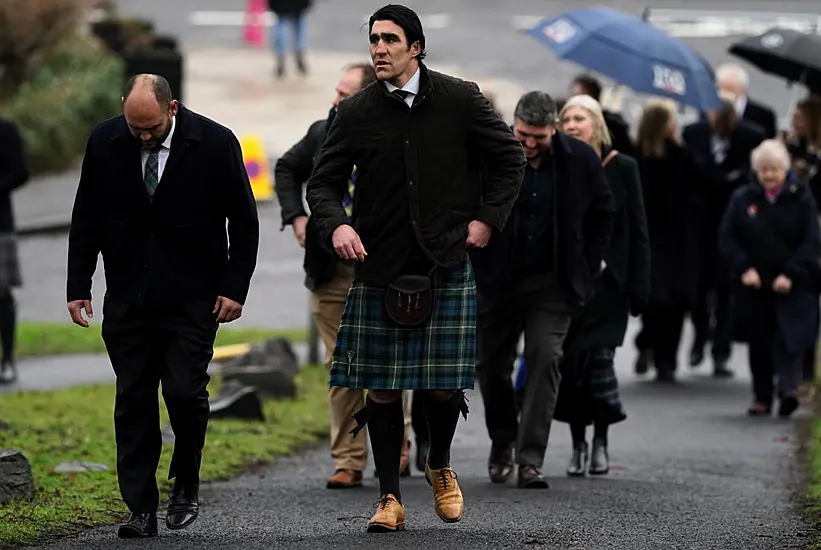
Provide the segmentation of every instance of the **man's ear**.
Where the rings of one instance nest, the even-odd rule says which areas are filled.
[[[418,56],[421,52],[421,48],[418,40],[411,45],[410,50],[411,56],[414,57]]]

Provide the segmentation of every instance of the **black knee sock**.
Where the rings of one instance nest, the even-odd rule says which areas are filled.
[[[463,412],[464,396],[463,392],[456,392],[448,399],[444,401],[437,401],[429,394],[425,396],[425,409],[430,437],[428,457],[428,462],[431,469],[439,469],[450,465],[450,451],[460,412]]]
[[[0,297],[0,342],[2,345],[2,362],[14,361],[15,330],[16,320],[16,309],[14,299],[12,295],[8,294]]]
[[[595,422],[594,427],[594,440],[599,440],[606,446],[608,442],[608,436],[609,424],[601,422]]]
[[[392,494],[401,502],[399,469],[404,435],[404,413],[401,398],[389,403],[378,403],[368,399],[368,405],[372,412],[368,424],[368,428],[374,461],[378,474],[381,495]]]
[[[586,426],[583,424],[570,423],[570,427],[572,439],[574,444],[581,443],[585,442],[586,438]]]

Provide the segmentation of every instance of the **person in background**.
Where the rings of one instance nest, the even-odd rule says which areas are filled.
[[[336,87],[336,95],[327,118],[316,121],[310,126],[306,135],[277,161],[275,168],[275,189],[281,207],[282,229],[291,224],[298,244],[304,248],[305,286],[312,292],[312,314],[325,346],[325,364],[330,369],[337,332],[348,292],[354,277],[353,264],[339,259],[335,252],[320,241],[317,228],[304,210],[302,189],[312,173],[315,162],[340,102],[376,81],[376,74],[372,63],[355,63],[346,67]],[[350,432],[356,425],[352,415],[364,405],[365,396],[363,390],[340,387],[329,387],[329,397],[331,418],[330,435],[331,455],[336,469],[327,482],[328,489],[361,487],[367,460],[367,444],[364,438],[353,438]],[[353,220],[353,196],[355,192],[356,169],[351,176],[349,191],[342,201],[350,219]],[[409,452],[406,440],[399,470],[408,473]],[[410,413],[406,412],[406,433],[410,426]]]
[[[2,359],[0,363],[0,384],[9,384],[17,381],[17,372],[14,349],[16,330],[16,306],[12,289],[21,286],[22,281],[11,196],[12,191],[21,187],[30,179],[24,140],[15,125],[4,118],[0,117],[0,342],[2,346]]]
[[[340,259],[357,261],[334,350],[329,385],[368,390],[365,407],[356,413],[357,429],[367,425],[380,484],[377,508],[367,525],[368,532],[404,531],[407,525],[398,469],[404,436],[402,390],[423,392],[430,444],[425,471],[426,481],[432,486],[434,510],[443,523],[461,522],[465,508],[460,484],[451,463],[451,448],[460,416],[468,413],[464,390],[474,388],[476,363],[476,281],[468,249],[485,247],[492,234],[504,228],[520,187],[525,161],[521,146],[475,84],[428,69],[425,63],[425,37],[419,16],[407,6],[389,4],[373,12],[368,22],[368,40],[378,82],[341,103],[307,186],[307,200],[323,242],[331,242]],[[359,170],[354,198],[356,216],[352,227],[341,204],[353,166]],[[474,159],[484,161],[485,177],[481,177]]]
[[[802,368],[802,358],[809,348],[816,345],[818,318],[818,292],[821,281],[821,228],[818,221],[819,213],[809,188],[801,184],[791,168],[791,160],[785,146],[777,140],[766,140],[752,152],[753,181],[734,193],[721,224],[719,242],[720,250],[728,265],[734,281],[733,330],[748,345],[754,400],[747,413],[752,416],[770,415],[776,394],[779,400],[778,415],[788,417],[799,407],[798,390]]]
[[[713,361],[713,376],[721,378],[732,377],[732,372],[727,365],[731,355],[731,341],[729,334],[730,290],[726,267],[722,265],[717,246],[719,225],[733,191],[747,182],[750,174],[750,152],[766,138],[759,127],[740,118],[737,113],[737,97],[727,90],[720,92],[721,105],[707,114],[707,120],[696,122],[686,127],[683,133],[684,141],[704,170],[709,182],[703,219],[701,248],[702,254],[700,281],[699,302],[691,317],[696,333],[690,352],[690,365],[696,367],[704,361],[704,347],[712,340],[711,353]]]
[[[623,154],[633,157],[635,156],[635,148],[629,132],[629,127],[620,114],[607,110],[603,110],[605,122],[610,132],[610,138],[613,148]],[[580,95],[589,95],[598,102],[601,100],[602,88],[601,83],[594,76],[587,74],[580,74],[574,78],[571,84],[571,96]]]
[[[590,145],[557,131],[558,114],[554,100],[545,92],[531,91],[520,97],[514,112],[514,133],[524,147],[527,163],[521,189],[511,218],[503,232],[495,235],[488,246],[477,255],[478,357],[476,369],[485,409],[485,421],[491,441],[487,472],[493,483],[506,483],[514,472],[514,455],[518,468],[517,485],[521,488],[545,489],[549,486],[542,473],[559,386],[563,342],[573,314],[583,308],[592,295],[601,271],[601,261],[609,245],[615,214],[613,196],[605,178],[600,159]],[[525,339],[524,355],[526,366],[525,396],[518,419],[512,375],[517,345],[523,331]]]
[[[748,95],[750,82],[748,72],[739,65],[728,63],[719,66],[715,72],[716,85],[719,91],[732,95],[735,99],[733,104],[736,115],[745,121],[756,126],[763,134],[766,139],[775,138],[777,130],[777,118],[775,112],[771,109],[750,99]]]
[[[609,473],[608,438],[609,425],[624,421],[626,414],[619,396],[614,360],[616,349],[622,345],[630,314],[638,315],[648,303],[650,268],[650,247],[641,185],[636,161],[613,148],[600,104],[590,96],[581,95],[569,98],[560,114],[559,130],[590,145],[602,160],[604,172],[614,197],[616,217],[611,240],[603,259],[603,271],[595,292],[580,314],[572,319],[565,341],[561,383],[553,419],[570,424],[573,447],[572,457],[567,470],[568,476],[584,476],[589,466],[590,475],[603,475]],[[592,452],[587,451],[586,426],[594,424]]]
[[[645,374],[652,363],[656,368],[658,382],[674,382],[681,335],[686,314],[696,306],[697,302],[701,255],[700,230],[704,196],[704,176],[698,168],[694,155],[682,145],[679,138],[675,103],[669,100],[653,100],[645,106],[638,126],[637,157],[650,239],[650,301],[642,316],[642,327],[635,340],[639,353],[636,363],[636,374]]]
[[[271,39],[276,55],[276,76],[282,78],[286,72],[286,62],[288,49],[286,43],[286,35],[290,27],[294,55],[298,71],[304,75],[308,73],[304,55],[307,48],[305,13],[311,7],[311,0],[268,0],[269,10],[276,15],[276,22],[272,29]]]

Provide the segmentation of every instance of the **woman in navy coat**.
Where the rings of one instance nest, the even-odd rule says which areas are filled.
[[[749,342],[749,359],[753,383],[754,400],[747,413],[753,416],[770,415],[776,392],[780,402],[779,416],[789,417],[798,407],[797,393],[802,373],[802,357],[816,342],[816,326],[818,322],[818,290],[821,279],[821,234],[816,203],[808,186],[801,183],[790,169],[790,157],[783,144],[776,140],[767,140],[752,152],[751,161],[754,171],[753,182],[735,191],[722,222],[719,235],[720,252],[730,267],[735,284],[733,296],[733,339]]]

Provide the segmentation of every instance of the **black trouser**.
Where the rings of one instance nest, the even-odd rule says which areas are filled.
[[[184,484],[195,485],[199,483],[199,472],[209,413],[209,395],[206,388],[210,378],[206,370],[212,357],[217,325],[213,301],[178,305],[138,306],[107,299],[103,308],[102,334],[116,377],[116,395],[114,419],[117,448],[117,467],[120,490],[127,507],[134,513],[152,513],[157,509],[159,496],[156,480],[156,472],[162,449],[158,395],[158,387],[162,381],[162,392],[175,438],[175,444],[168,477]]]
[[[504,448],[516,442],[516,459],[518,464],[542,467],[561,378],[559,368],[563,353],[563,344],[570,322],[570,314],[555,279],[548,275],[538,275],[515,284],[510,298],[502,302],[491,311],[479,314],[477,377],[484,402],[486,424],[493,446]],[[515,400],[512,376],[517,344],[523,330],[525,337],[525,357],[527,377],[520,421]]]
[[[651,303],[642,315],[642,329],[636,337],[635,343],[639,351],[652,351],[654,363],[658,371],[676,371],[677,358],[686,311],[685,306],[666,305]]]
[[[755,301],[747,312],[754,315],[754,319],[749,322],[750,329],[748,350],[754,396],[756,401],[768,405],[772,403],[775,392],[774,377],[778,378],[778,396],[796,395],[803,368],[802,361],[804,354],[791,352],[786,348],[783,336],[777,325],[775,306],[775,297],[772,292],[747,292],[746,300]]]
[[[727,361],[730,357],[731,351],[730,313],[732,292],[730,283],[720,284],[702,284],[699,290],[697,306],[692,312],[691,317],[695,330],[694,348],[702,348],[712,339],[711,352],[713,360],[717,362]],[[711,332],[711,320],[715,322]]]

